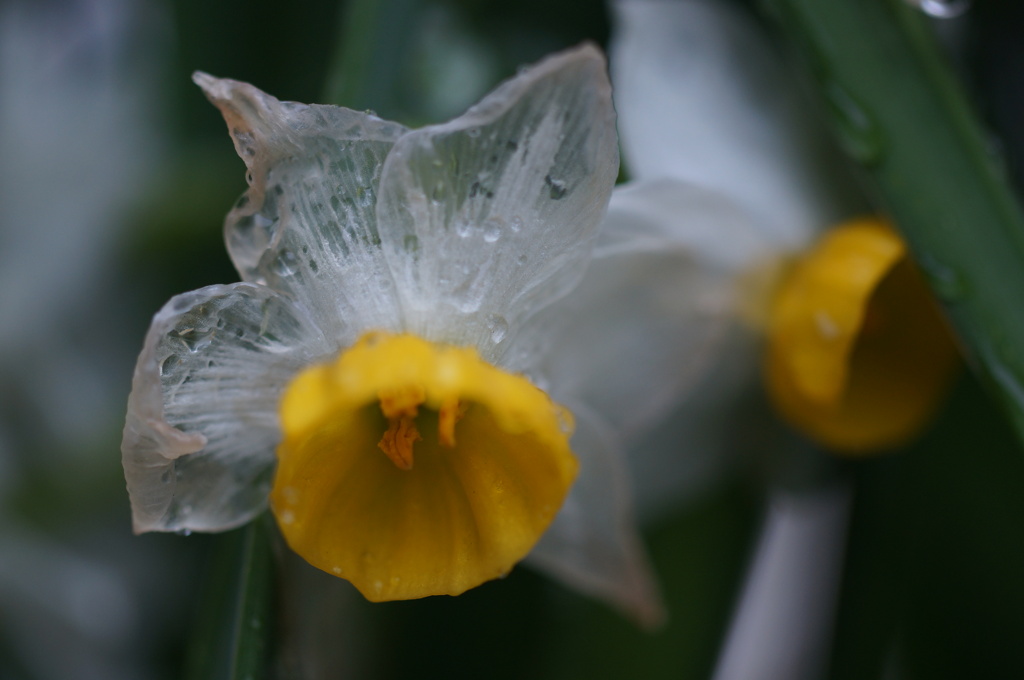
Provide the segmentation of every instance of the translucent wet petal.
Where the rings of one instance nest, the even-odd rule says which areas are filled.
[[[840,226],[828,233],[817,246],[798,261],[777,294],[773,310],[765,372],[770,393],[781,414],[810,436],[834,450],[856,452],[888,448],[904,442],[920,429],[941,401],[958,357],[950,335],[920,277],[907,259],[906,246],[888,226],[875,220],[864,220]]]
[[[397,142],[384,167],[377,218],[383,248],[395,274],[407,330],[433,340],[478,347],[485,359],[498,359],[522,319],[567,291],[581,276],[619,166],[610,88],[606,80],[604,59],[593,46],[585,46],[543,60],[525,74],[502,85],[463,116],[447,124],[416,130]]]
[[[274,462],[274,448],[279,440],[277,406],[281,391],[298,368],[324,353],[325,341],[302,313],[268,289],[246,283],[227,286],[212,286],[172,298],[154,319],[135,370],[122,447],[124,469],[131,500],[135,530],[221,530],[240,525],[265,508]]]
[[[187,311],[181,303],[156,319],[140,364],[124,446],[140,529],[222,529],[245,520],[265,503],[269,450],[282,439],[279,415],[270,410],[287,383],[299,395],[318,364],[346,354],[361,334],[371,331],[407,332],[460,352],[477,352],[495,367],[522,371],[546,386],[540,360],[517,341],[525,321],[565,294],[583,275],[619,165],[613,111],[603,56],[592,46],[585,46],[556,55],[514,77],[458,120],[412,132],[360,112],[279,101],[246,84],[197,74],[196,80],[224,115],[239,154],[248,166],[250,187],[228,217],[224,232],[246,296],[272,301],[282,315],[243,332],[258,335],[268,329],[291,348],[264,352],[267,366],[252,360],[263,348],[229,348],[226,334],[195,348],[187,378],[212,389],[208,414],[195,394],[179,405],[167,385],[157,384],[154,351]],[[302,466],[323,465],[326,475],[274,487],[276,515],[286,534],[309,514],[303,503],[329,510],[310,532],[288,538],[313,564],[353,580],[372,600],[459,591],[506,572],[527,553],[561,507],[577,463],[567,445],[567,418],[538,387],[517,376],[518,390],[503,390],[504,379],[477,380],[485,392],[445,400],[414,391],[363,395],[359,405],[312,397],[300,409],[286,409],[279,479],[296,479]],[[547,566],[567,582],[628,608],[640,600],[580,584],[618,578],[602,560],[610,554],[631,569],[630,585],[649,577],[633,529],[604,535],[602,549],[572,558],[575,571]],[[587,489],[612,489],[624,483],[620,464],[603,465],[598,451]],[[630,527],[628,503],[618,498],[594,526]],[[236,376],[205,372],[205,362],[237,350]],[[529,412],[546,412],[543,422],[530,420],[510,393],[532,394]],[[340,445],[345,452],[366,451],[367,456],[322,456]],[[374,566],[378,548],[399,558]],[[175,490],[164,488],[163,473],[172,467]],[[366,370],[366,365],[337,377],[344,383]],[[601,503],[600,494],[587,493],[588,503]],[[243,495],[233,483],[252,485]]]
[[[381,168],[396,139],[408,131],[404,126],[341,107],[282,102],[248,84],[198,73],[193,77],[223,114],[240,157],[246,162],[249,188],[225,219],[225,238],[233,262],[246,281],[264,284],[303,303],[326,333],[343,346],[355,340],[362,327],[396,328],[394,284],[380,248],[375,212]]]
[[[459,593],[508,572],[532,547],[559,510],[578,467],[568,445],[571,417],[524,378],[501,371],[482,361],[473,349],[434,345],[412,335],[389,336],[373,332],[331,363],[305,370],[289,387],[281,407],[284,439],[278,450],[280,462],[271,497],[275,513],[290,547],[316,567],[351,581],[369,599],[377,601]],[[389,418],[413,413],[418,436],[406,461],[396,462],[381,437],[390,430]],[[451,433],[444,434],[444,410],[458,404]],[[399,408],[391,411],[388,400],[395,395],[417,395]]]
[[[528,561],[588,594],[608,601],[643,627],[654,628],[664,622],[665,614],[656,577],[648,561],[634,516],[632,492],[622,456],[621,443],[612,432],[601,424],[600,418],[582,408],[575,408],[577,430],[573,438],[573,446],[588,453],[581,463],[581,474],[557,518],[528,557]]]

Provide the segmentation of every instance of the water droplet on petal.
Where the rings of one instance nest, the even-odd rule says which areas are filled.
[[[554,178],[550,175],[546,175],[544,180],[549,189],[549,195],[551,199],[558,200],[564,197],[567,191],[567,187],[565,182]]]
[[[179,356],[175,354],[171,354],[164,359],[160,364],[160,375],[163,376],[169,374],[180,364],[181,360]]]
[[[455,229],[457,235],[462,238],[468,238],[473,234],[474,226],[471,222],[465,221],[461,221],[456,224]]]
[[[176,330],[172,334],[178,337],[189,352],[196,353],[206,348],[212,341],[211,334],[208,328],[190,327]],[[169,368],[173,368],[174,364],[173,362]]]
[[[294,274],[297,270],[298,262],[294,253],[287,249],[283,249],[277,256],[272,265],[274,273],[281,277],[288,277]]]
[[[503,231],[503,221],[499,218],[491,218],[484,225],[483,237],[486,242],[493,243],[499,240]]]
[[[519,232],[523,225],[523,221],[521,217],[516,215],[510,219],[509,226],[512,232]]]
[[[486,317],[486,326],[490,333],[491,341],[496,344],[500,343],[507,335],[509,327],[507,320],[503,316],[495,314],[491,314]]]

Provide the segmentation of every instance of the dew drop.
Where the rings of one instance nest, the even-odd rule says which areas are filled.
[[[566,434],[571,434],[574,429],[574,425],[571,416],[567,413],[560,412],[558,415],[558,423],[561,431]]]
[[[957,17],[965,13],[971,7],[971,0],[906,0],[911,4],[933,18],[945,19],[949,19]]]
[[[514,215],[509,222],[509,226],[512,232],[519,232],[523,225],[523,219],[518,215]]]
[[[509,327],[507,320],[503,316],[495,314],[491,314],[486,317],[485,323],[487,328],[490,333],[490,338],[493,343],[498,344],[506,337]]]
[[[160,375],[163,376],[172,372],[181,362],[181,360],[179,356],[175,354],[171,354],[162,361],[160,365]]]
[[[544,179],[545,183],[549,188],[549,197],[554,200],[559,200],[564,197],[567,191],[566,185],[564,181],[552,178],[551,175],[546,175]]]
[[[484,226],[483,237],[486,242],[493,243],[499,240],[503,231],[503,222],[498,218],[492,218],[485,223]]]
[[[297,259],[294,254],[289,250],[285,249],[280,252],[273,265],[274,272],[279,276],[286,277],[293,275],[297,270]]]
[[[966,297],[969,291],[969,287],[962,273],[939,261],[929,254],[925,253],[918,257],[918,264],[928,280],[931,288],[942,301],[948,304],[960,302]]]
[[[461,221],[456,224],[455,229],[457,235],[462,238],[468,238],[474,233],[474,227],[473,223],[466,221]]]
[[[211,335],[208,329],[193,328],[176,330],[176,335],[182,342],[188,351],[192,353],[196,353],[206,348],[212,342]]]
[[[332,568],[332,572],[337,575],[341,575],[343,572],[342,573],[342,568],[339,566],[333,566]]]
[[[528,260],[528,256],[525,254],[520,254],[517,258],[516,262],[520,266],[522,266],[526,264]]]
[[[840,142],[848,154],[863,165],[874,165],[881,160],[884,149],[884,139],[881,129],[864,108],[845,89],[834,83],[828,83],[825,88],[825,93]]]

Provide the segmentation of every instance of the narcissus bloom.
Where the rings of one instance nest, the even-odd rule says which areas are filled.
[[[633,303],[628,318],[613,318],[592,296],[628,270],[636,251],[626,247],[585,271],[618,169],[615,120],[603,57],[591,46],[558,54],[517,75],[452,122],[415,130],[349,109],[279,101],[249,85],[197,73],[195,80],[224,115],[250,186],[224,224],[228,250],[244,282],[213,286],[175,297],[155,317],[138,361],[124,434],[123,457],[136,531],[220,531],[246,523],[270,504],[289,546],[318,568],[349,580],[370,600],[386,600],[458,593],[506,573],[524,557],[576,587],[607,599],[644,621],[658,618],[658,601],[631,519],[628,487],[620,471],[615,419],[630,418],[676,377],[667,372],[640,389],[600,352],[603,335],[652,315],[649,307]],[[633,328],[634,347],[621,363],[643,359],[643,335]],[[587,330],[594,342],[566,334],[566,328]]]
[[[626,167],[636,181],[614,192],[609,218],[660,229],[691,253],[690,312],[692,336],[709,338],[701,367],[709,375],[763,363],[755,341],[734,350],[725,340],[751,329],[767,341],[762,369],[767,389],[779,413],[800,431],[832,451],[858,454],[896,446],[917,433],[941,400],[956,362],[956,350],[899,237],[882,219],[849,219],[864,209],[848,191],[856,185],[843,172],[798,85],[762,32],[735,7],[704,1],[621,0],[613,5],[616,20],[611,59]],[[711,438],[704,429],[695,428],[698,448]],[[713,393],[726,405],[736,392]],[[708,304],[708,294],[699,291],[718,291],[719,297]]]

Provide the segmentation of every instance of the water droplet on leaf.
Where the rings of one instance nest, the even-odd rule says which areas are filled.
[[[970,8],[971,0],[907,0],[910,4],[915,6],[922,11],[932,17],[942,19],[948,19],[957,17],[963,14]]]
[[[884,149],[883,132],[864,107],[858,102],[846,90],[834,83],[828,83],[825,88],[825,93],[840,142],[844,149],[857,161],[866,165],[873,165],[881,160]]]

